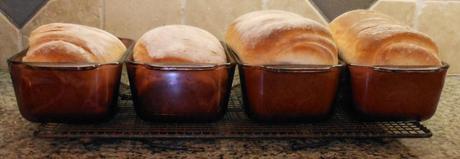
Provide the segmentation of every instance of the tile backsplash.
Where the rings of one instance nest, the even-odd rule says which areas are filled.
[[[460,50],[460,10],[460,0],[329,0],[166,0],[60,0],[42,0],[32,3],[22,3],[26,0],[0,0],[0,61],[0,69],[6,70],[6,59],[27,46],[27,37],[31,30],[43,24],[54,22],[69,22],[93,26],[104,29],[118,36],[138,39],[144,32],[158,26],[170,24],[185,24],[197,26],[209,31],[221,39],[228,24],[238,16],[251,11],[265,9],[278,9],[294,12],[324,24],[344,12],[357,8],[375,10],[389,15],[414,28],[431,36],[437,43],[440,49],[442,59],[451,65],[450,74],[460,74],[460,53],[456,50]]]

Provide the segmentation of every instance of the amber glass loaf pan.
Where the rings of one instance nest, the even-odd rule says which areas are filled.
[[[368,66],[348,65],[351,87],[353,104],[355,109],[365,117],[362,119],[379,120],[425,120],[431,118],[435,112],[442,90],[447,70],[449,66],[445,63],[441,66],[437,67],[414,67],[380,66],[372,67]]]
[[[20,112],[23,117],[28,120],[34,122],[80,123],[89,123],[105,121],[114,115],[116,111],[117,99],[120,79],[124,58],[120,59],[119,62],[104,64],[78,63],[73,64],[55,63],[44,63],[22,62],[22,58],[28,50],[25,50],[8,59],[9,68]],[[127,47],[132,45],[134,41],[127,39],[121,39]]]
[[[133,98],[134,106],[137,114],[142,120],[157,122],[163,121],[182,122],[211,122],[222,118],[226,111],[232,84],[235,66],[236,65],[233,59],[228,56],[228,63],[216,65],[214,64],[186,64],[182,65],[162,64],[148,64],[138,63],[132,60],[132,54],[126,62]]]
[[[240,78],[242,86],[242,92],[243,96],[244,108],[250,118],[258,121],[271,122],[300,121],[312,121],[321,120],[329,117],[332,112],[332,106],[336,96],[341,72],[342,64],[333,66],[323,65],[250,65],[242,63],[239,59],[236,54],[233,54],[239,66]]]

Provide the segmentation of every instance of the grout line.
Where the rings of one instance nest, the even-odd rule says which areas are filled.
[[[327,26],[331,20],[331,19],[328,18],[316,4],[310,0],[305,0],[305,1],[308,5],[309,3],[311,7],[312,5],[313,12],[315,12],[318,16],[319,14],[319,17],[321,21],[322,24]]]
[[[100,28],[105,30],[106,28],[105,29],[106,25],[105,27],[106,21],[106,0],[101,0],[100,17],[101,15],[100,24]]]
[[[181,18],[181,24],[186,24],[187,21],[186,16],[186,12],[187,0],[181,0],[181,8],[180,12]]]
[[[21,37],[18,38],[18,42],[20,49],[26,48],[27,46],[25,40],[25,36],[23,32],[21,31],[19,31],[19,36]]]
[[[267,10],[268,9],[268,5],[270,1],[271,0],[261,0],[261,7],[263,10]]]
[[[414,15],[412,23],[413,29],[414,27],[417,31],[419,28],[419,18],[421,14],[422,10],[425,7],[426,3],[425,5],[425,0],[416,0]]]
[[[23,50],[26,46],[26,45],[23,40],[23,33],[22,29],[17,27],[13,22],[9,22],[10,24],[10,25],[14,26],[17,31],[17,35],[16,35],[18,38],[16,42],[17,44],[17,46],[16,46],[19,51]]]
[[[367,9],[368,10],[373,10],[377,4],[381,2],[381,0],[376,0],[373,2],[372,3]]]
[[[42,2],[36,6],[37,7],[33,9],[30,15],[27,15],[25,23],[21,25],[15,22],[14,17],[13,19],[12,15],[7,14],[7,13],[0,9],[0,13],[2,13],[16,28],[20,30],[31,20],[32,20],[35,15],[50,1],[45,1],[43,2]]]
[[[2,14],[7,20],[8,21],[17,29],[20,29],[20,26],[14,22],[13,18],[5,12],[4,11],[0,9],[0,14]]]
[[[18,28],[18,27],[8,15],[1,10],[0,9],[0,14],[6,19],[5,22],[9,24],[8,25],[13,27],[13,28],[16,32],[16,36],[18,40],[16,42],[16,49],[21,50],[23,46],[22,43],[22,33],[20,28]]]
[[[18,36],[17,45],[19,51],[23,50],[25,47],[25,45],[23,43],[23,35],[21,31],[19,30],[18,29],[17,36]]]
[[[25,26],[26,26],[39,15],[40,15],[41,11],[42,13],[47,6],[48,8],[48,3],[52,3],[50,2],[54,0],[50,0],[48,1],[41,6],[29,19],[23,26],[23,27],[20,28],[21,33]]]
[[[29,17],[27,22],[20,28],[18,28],[20,36],[18,39],[19,40],[20,40],[18,44],[20,44],[20,49],[23,49],[27,47],[28,43],[28,38],[26,43],[25,38],[26,37],[28,37],[28,35],[24,33],[24,27],[28,25],[32,21],[47,7],[50,2],[51,4],[53,0],[49,0],[42,4],[42,6],[38,8],[38,9],[34,14]]]
[[[51,2],[49,1],[45,1],[41,3],[38,8],[35,8],[34,12],[33,10],[33,14],[28,16],[27,18],[28,20],[19,28],[22,29],[25,25],[26,27],[26,24],[34,18],[39,12],[41,10],[49,3]]]
[[[374,0],[374,2],[373,2],[369,5],[368,9],[373,6],[378,2],[381,0]]]
[[[319,7],[318,6],[316,3],[309,0],[305,0],[306,3],[310,3],[314,10],[316,10],[317,14],[318,12],[319,14],[327,24],[328,23],[332,20],[330,19],[328,19],[330,18],[326,16],[321,8]]]

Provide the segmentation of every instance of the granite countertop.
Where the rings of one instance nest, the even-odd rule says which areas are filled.
[[[101,157],[116,158],[141,158],[150,157],[164,158],[168,157],[191,158],[317,158],[438,158],[460,158],[460,123],[460,116],[456,113],[460,113],[460,76],[448,76],[438,109],[434,117],[423,123],[433,131],[433,137],[424,139],[362,139],[358,140],[348,139],[333,140],[324,145],[312,148],[306,147],[294,149],[292,148],[313,141],[309,140],[239,140],[235,139],[203,140],[77,140],[65,139],[55,140],[34,138],[33,132],[39,125],[27,121],[20,116],[17,106],[10,78],[8,73],[0,72],[0,156],[4,158],[97,158]]]

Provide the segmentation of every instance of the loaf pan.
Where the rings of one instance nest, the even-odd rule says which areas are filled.
[[[177,64],[155,63],[139,63],[134,61],[131,54],[126,63],[136,113],[142,120],[153,122],[212,122],[221,119],[226,111],[231,89],[235,67],[236,65],[232,57],[227,56],[228,62],[224,64]]]
[[[8,59],[9,69],[20,113],[26,119],[32,122],[74,123],[95,123],[105,121],[109,119],[116,113],[117,107],[116,108],[119,85],[123,62],[127,54],[117,62],[104,64],[84,63],[49,63],[23,62],[22,59],[28,50],[24,50]],[[128,39],[121,39],[128,48],[133,44],[133,41]]]
[[[295,122],[316,121],[326,119],[331,115],[333,107],[332,106],[336,96],[339,82],[341,69],[345,65],[341,64],[332,66],[333,65],[251,65],[243,63],[233,51],[229,48],[238,63],[243,97],[244,108],[249,117],[257,121],[268,122]]]
[[[351,92],[352,104],[358,114],[362,115],[361,119],[372,120],[426,120],[433,116],[436,110],[437,106],[442,90],[449,65],[443,62],[443,65],[438,67],[419,67],[397,66],[370,66],[348,65],[349,76],[349,83],[351,86]]]

